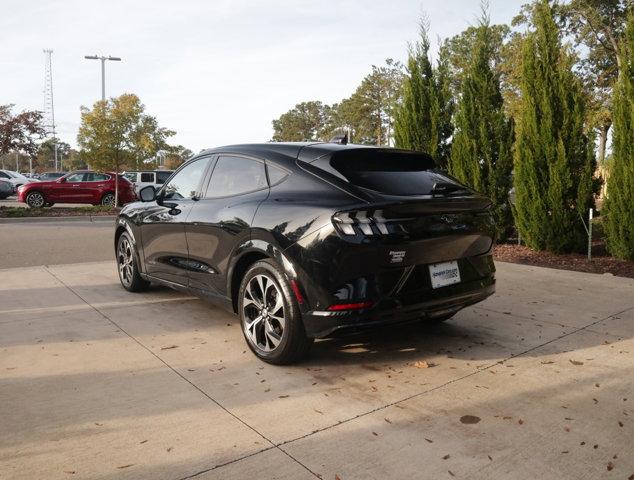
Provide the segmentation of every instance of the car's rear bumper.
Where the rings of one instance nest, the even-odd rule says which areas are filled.
[[[393,298],[387,298],[380,301],[371,308],[359,311],[310,311],[303,314],[304,324],[308,337],[319,338],[340,333],[345,333],[390,324],[395,324],[428,318],[432,319],[450,315],[470,305],[480,302],[495,292],[495,277],[492,272],[489,276],[477,280],[444,287],[421,294],[420,302],[406,305]]]

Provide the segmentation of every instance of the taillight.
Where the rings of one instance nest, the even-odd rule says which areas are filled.
[[[334,224],[343,235],[354,236],[360,233],[368,236],[379,235],[387,235],[390,233],[387,222],[380,209],[369,214],[365,211],[343,212],[339,212],[334,215],[332,219]]]

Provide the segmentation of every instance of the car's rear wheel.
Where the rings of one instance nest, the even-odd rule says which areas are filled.
[[[111,193],[107,193],[102,197],[101,204],[103,206],[114,207],[115,203],[115,195]]]
[[[34,208],[42,208],[45,204],[45,197],[41,192],[35,191],[29,193],[26,198],[26,202],[29,207]]]
[[[142,291],[148,288],[151,283],[140,277],[138,260],[136,254],[131,238],[128,233],[123,232],[120,236],[117,242],[117,246],[116,255],[118,271],[121,284],[127,290],[131,292],[137,292]]]
[[[289,282],[275,262],[267,259],[257,262],[248,270],[243,279],[239,291],[239,312],[243,333],[249,347],[260,359],[273,364],[288,364],[298,361],[307,354],[313,342],[306,334],[297,302],[293,295]]]

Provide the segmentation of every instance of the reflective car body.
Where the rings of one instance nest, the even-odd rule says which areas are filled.
[[[255,261],[269,257],[279,264],[293,287],[308,337],[323,337],[338,331],[416,319],[447,317],[466,306],[482,300],[494,292],[495,278],[491,250],[495,239],[489,200],[465,188],[446,175],[433,170],[433,161],[425,154],[391,149],[320,143],[269,143],[223,147],[204,151],[179,168],[158,193],[157,200],[132,203],[123,208],[117,220],[115,240],[125,231],[132,238],[142,278],[196,294],[237,312],[237,292],[244,273]],[[363,171],[365,164],[387,165],[416,165],[413,172],[391,175],[385,192],[373,190],[376,173]],[[430,265],[449,262],[459,270],[460,281],[434,288]],[[189,194],[170,194],[186,184]],[[226,173],[235,168],[234,177]]]
[[[27,197],[32,192],[38,192],[42,194],[46,204],[61,203],[71,203],[99,205],[106,195],[113,195],[115,191],[115,173],[101,173],[88,170],[69,172],[56,180],[35,182],[24,185],[18,189],[18,201],[27,203]],[[133,184],[126,179],[119,176],[119,201],[124,204],[137,200]]]

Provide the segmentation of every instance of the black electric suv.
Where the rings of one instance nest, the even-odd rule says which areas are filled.
[[[314,339],[346,331],[413,320],[443,321],[461,309],[484,299],[495,291],[495,270],[491,254],[495,236],[489,200],[462,185],[448,175],[434,169],[434,161],[426,154],[395,149],[328,143],[268,143],[222,147],[204,151],[181,166],[156,193],[147,187],[140,192],[141,201],[124,206],[116,222],[115,248],[120,280],[125,290],[140,291],[152,282],[184,290],[222,305],[239,315],[244,335],[251,350],[264,361],[278,364],[295,362],[306,354]]]

